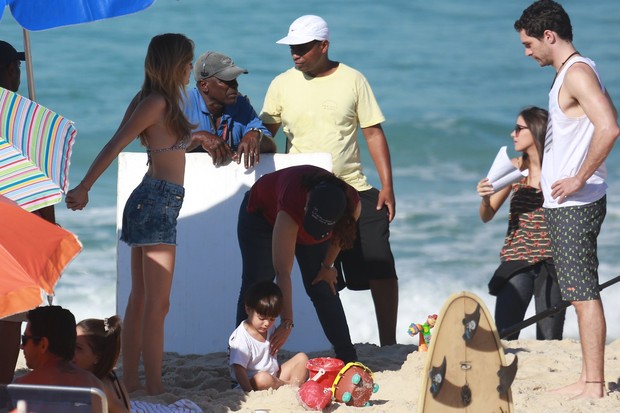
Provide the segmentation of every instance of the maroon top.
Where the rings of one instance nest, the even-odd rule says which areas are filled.
[[[330,238],[332,233],[319,241],[304,231],[303,226],[307,197],[309,190],[302,185],[306,177],[321,176],[332,176],[330,172],[318,167],[309,165],[302,165],[282,169],[262,176],[251,188],[247,207],[248,213],[260,212],[269,224],[274,225],[278,212],[283,211],[289,214],[299,226],[297,237],[297,244],[308,245],[321,243]],[[360,202],[358,192],[345,182],[347,200],[355,206]]]

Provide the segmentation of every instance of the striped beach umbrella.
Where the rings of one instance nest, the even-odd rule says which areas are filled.
[[[28,211],[33,211],[60,202],[63,194],[68,188],[68,175],[72,145],[75,141],[76,131],[71,121],[32,101],[16,93],[0,88],[0,193],[15,202]]]
[[[150,6],[156,0],[0,0],[0,20],[8,6],[16,21],[23,27],[26,70],[29,96],[30,100],[1,88],[0,115],[0,193],[15,201],[25,209],[32,211],[60,202],[62,194],[67,190],[69,158],[76,133],[72,122],[33,102],[36,98],[29,32],[83,23],[135,13]]]

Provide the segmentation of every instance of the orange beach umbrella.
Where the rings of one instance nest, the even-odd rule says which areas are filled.
[[[53,289],[60,277],[63,270],[82,249],[82,245],[74,234],[39,217],[24,210],[11,201],[4,197],[0,196],[0,318],[26,311],[36,307],[42,303],[42,291],[49,295],[53,295]]]

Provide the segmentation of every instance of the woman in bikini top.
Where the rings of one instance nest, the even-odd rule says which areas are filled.
[[[147,158],[147,166],[152,164],[152,153],[159,153],[173,151],[186,151],[190,143],[189,139],[184,139],[179,141],[170,147],[166,148],[154,149],[146,148]]]

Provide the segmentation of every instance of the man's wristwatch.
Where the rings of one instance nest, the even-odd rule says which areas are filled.
[[[281,325],[282,326],[286,329],[290,330],[291,329],[294,327],[294,324],[292,320],[285,319],[287,320],[282,320]]]
[[[321,263],[321,267],[328,270],[334,268],[334,263],[330,264],[332,265],[326,265],[322,260]]]
[[[250,131],[254,131],[258,132],[258,136],[259,144],[262,139],[264,134],[262,130],[258,128],[251,128]]]

